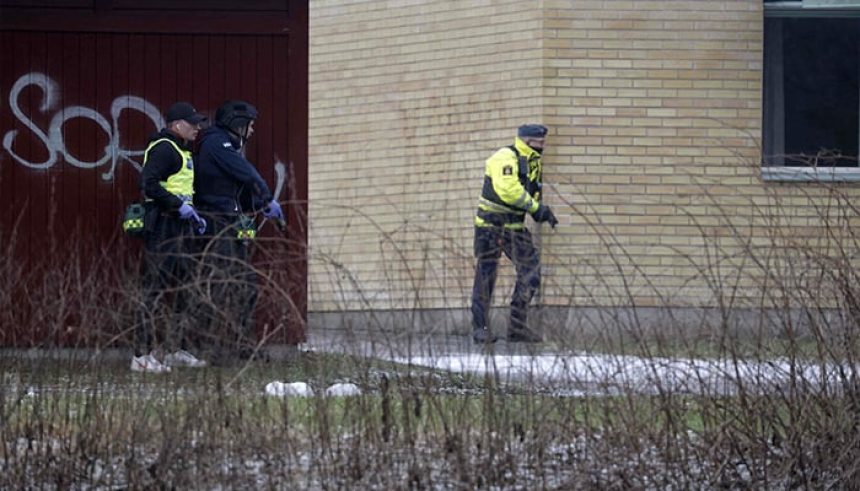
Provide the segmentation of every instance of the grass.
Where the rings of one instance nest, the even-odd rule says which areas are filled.
[[[497,486],[556,487],[659,487],[703,482],[765,485],[808,482],[813,477],[821,482],[842,482],[847,461],[828,463],[822,460],[824,443],[850,449],[853,436],[852,394],[823,394],[814,389],[790,394],[744,394],[728,397],[667,393],[644,395],[622,392],[615,396],[561,397],[543,393],[526,384],[498,384],[493,376],[454,375],[341,354],[299,353],[286,362],[255,362],[232,368],[181,369],[167,375],[147,376],[127,371],[126,362],[81,363],[74,360],[2,358],[4,382],[0,404],[0,457],[9,471],[0,480],[4,488],[51,483],[62,486],[203,487],[226,483],[231,487],[354,487],[399,488],[405,480],[414,488],[440,486],[479,487]],[[265,397],[262,388],[272,380],[309,381],[318,395],[310,398]],[[365,390],[359,397],[323,397],[320,389],[339,381],[355,381]],[[787,480],[782,465],[788,457],[805,459],[807,468],[816,471]]]
[[[660,277],[639,263],[587,207],[564,203],[600,241],[600,254],[566,270],[548,253],[545,258],[555,269],[549,287],[571,292],[571,309],[584,304],[598,310],[592,337],[579,335],[577,315],[556,317],[554,350],[641,356],[652,368],[666,365],[661,358],[703,358],[724,360],[727,373],[749,360],[782,370],[779,381],[737,377],[730,392],[707,384],[675,385],[655,380],[656,368],[634,385],[613,385],[612,365],[604,381],[575,374],[548,388],[520,379],[441,372],[344,354],[299,353],[285,361],[177,372],[157,377],[130,373],[125,359],[88,364],[64,358],[30,359],[0,355],[0,489],[54,488],[199,489],[860,489],[860,387],[856,362],[860,345],[860,292],[856,269],[855,208],[851,199],[835,187],[826,190],[829,207],[820,209],[815,238],[793,232],[777,195],[765,206],[750,202],[750,227],[736,224],[730,214],[720,217],[721,234],[689,217],[701,230],[701,244],[677,250],[672,260],[693,266],[696,274],[684,281],[700,287],[702,305],[715,316],[676,321],[649,332],[636,314],[637,297],[649,297],[651,307],[675,306]],[[22,269],[7,241],[0,256],[0,324],[32,337],[34,346],[72,345],[113,347],[127,343],[133,313],[140,300],[136,276],[106,252],[71,251],[43,256],[45,263]],[[410,261],[387,230],[379,229],[387,269],[409,273],[409,287],[392,275],[392,285],[372,286],[413,300],[418,314],[433,274],[435,250],[426,249],[427,261]],[[298,319],[283,275],[296,269],[273,253],[256,261],[265,307]],[[322,256],[334,273],[331,288],[370,311],[364,330],[384,328],[373,314],[375,296],[337,256]],[[310,398],[266,398],[262,388],[272,380],[310,382],[317,395]],[[334,382],[356,382],[364,391],[357,397],[324,397],[321,391]],[[602,396],[561,397],[552,390],[585,383],[596,385]],[[737,309],[759,314],[759,323],[746,331],[733,323]],[[182,287],[210,303],[204,281]],[[607,284],[581,284],[585,272]],[[831,368],[826,378],[805,366]],[[445,252],[468,259],[460,249]],[[703,191],[703,200],[717,200]]]

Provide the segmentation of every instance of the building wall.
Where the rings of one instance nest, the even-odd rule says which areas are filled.
[[[751,218],[749,197],[763,192],[757,167],[759,136],[761,132],[762,24],[761,1],[745,0],[712,2],[688,1],[624,2],[546,2],[546,38],[544,50],[550,89],[545,99],[548,123],[559,130],[546,178],[558,190],[548,198],[563,207],[567,225],[549,239],[551,257],[547,296],[572,297],[576,303],[615,304],[633,297],[638,305],[689,304],[711,297],[699,269],[707,261],[706,236],[732,235],[724,222],[740,223]]]
[[[518,1],[345,2],[337,0],[311,2],[309,183],[311,269],[308,288],[316,310],[376,308],[439,308],[463,306],[471,283],[471,222],[483,169],[482,162],[494,147],[509,144],[517,123],[543,119],[543,102],[547,92],[543,53],[545,12]]]
[[[827,240],[821,214],[839,221],[839,205],[858,193],[851,187],[763,182],[759,163],[762,101],[762,4],[759,0],[697,1],[546,0],[538,2],[465,0],[369,1],[316,0],[310,10],[310,311],[462,309],[468,307],[472,278],[472,221],[486,158],[497,148],[511,143],[518,124],[539,121],[551,127],[545,159],[546,202],[553,207],[561,222],[557,230],[533,227],[543,250],[544,286],[540,303],[557,306],[715,306],[728,290],[738,298],[758,298],[772,272],[789,266],[767,254],[792,244],[822,245]],[[496,291],[496,304],[506,304],[513,269],[505,266]]]
[[[276,194],[289,218],[288,244],[261,242],[261,249],[277,251],[272,282],[289,297],[289,308],[272,307],[261,302],[256,316],[260,329],[286,326],[273,341],[300,342],[305,336],[306,297],[307,109],[308,4],[307,0],[248,2],[228,0],[129,2],[124,0],[16,1],[0,1],[0,275],[6,279],[0,297],[0,345],[27,345],[54,341],[66,344],[116,342],[130,332],[127,324],[97,312],[115,312],[127,307],[122,298],[134,290],[120,283],[139,268],[136,262],[141,243],[123,236],[120,221],[125,205],[140,198],[138,180],[148,138],[165,125],[163,114],[175,100],[188,100],[212,120],[217,107],[228,99],[249,99],[262,110],[246,153]],[[274,233],[266,226],[260,237],[269,237]]]

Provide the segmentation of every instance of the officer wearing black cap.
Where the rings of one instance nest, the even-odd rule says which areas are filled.
[[[185,351],[187,341],[182,333],[172,333],[180,339],[177,347],[182,349],[167,356],[167,365],[162,365],[163,360],[151,353],[155,339],[153,318],[158,300],[167,288],[176,287],[188,279],[188,253],[192,250],[190,238],[196,233],[203,233],[207,224],[193,207],[194,179],[194,165],[190,146],[197,136],[201,123],[207,118],[186,102],[175,102],[165,114],[166,127],[152,137],[145,151],[140,180],[140,186],[145,198],[143,278],[142,282],[143,300],[139,323],[135,335],[135,352],[132,362],[131,370],[154,373],[169,371],[169,364],[197,366],[205,364]]]
[[[266,218],[282,225],[284,216],[280,205],[255,167],[244,155],[244,148],[253,133],[258,111],[252,104],[241,100],[230,100],[220,105],[215,115],[215,125],[204,131],[200,139],[194,196],[195,204],[209,223],[208,235],[209,243],[204,247],[207,278],[212,281],[212,303],[219,311],[212,311],[203,319],[215,342],[216,358],[225,363],[236,355],[243,357],[251,351],[252,319],[258,295],[256,274],[250,263],[251,257],[250,241],[255,235],[254,224],[246,214],[261,212]]]
[[[488,327],[488,312],[497,274],[498,263],[503,251],[515,266],[517,279],[511,302],[510,323],[507,335],[508,342],[541,342],[541,336],[527,327],[527,308],[540,284],[540,258],[529,231],[524,222],[527,212],[538,223],[547,222],[554,228],[558,221],[549,207],[541,204],[542,166],[541,158],[548,129],[541,124],[527,124],[519,127],[514,144],[500,149],[486,161],[483,186],[475,219],[474,253],[477,261],[472,296],[473,341],[477,343],[495,343],[499,338]]]

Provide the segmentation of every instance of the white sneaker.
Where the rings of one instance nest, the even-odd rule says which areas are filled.
[[[207,366],[207,362],[197,358],[190,353],[184,350],[179,350],[164,357],[164,364],[170,367],[181,367],[179,366],[199,368]]]
[[[131,364],[131,370],[136,372],[155,373],[163,373],[170,372],[171,368],[159,362],[157,358],[151,354],[147,354],[139,357],[133,357]]]

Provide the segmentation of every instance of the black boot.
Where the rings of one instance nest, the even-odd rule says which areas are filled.
[[[488,328],[484,327],[485,328],[477,328],[473,329],[473,339],[476,344],[490,344],[494,343],[498,341],[498,336],[492,333]]]
[[[543,339],[541,335],[526,327],[521,327],[509,329],[507,336],[507,341],[514,343],[518,342],[525,343],[539,343],[543,341]]]

